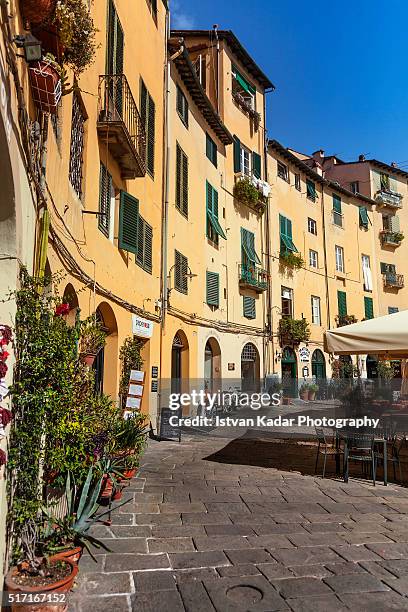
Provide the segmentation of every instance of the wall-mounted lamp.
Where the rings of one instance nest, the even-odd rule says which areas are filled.
[[[42,43],[34,36],[30,32],[26,35],[18,35],[14,38],[14,42],[18,48],[23,49],[24,53],[24,57],[27,63],[41,61],[42,57]]]

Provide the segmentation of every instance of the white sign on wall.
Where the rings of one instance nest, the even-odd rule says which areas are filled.
[[[299,349],[299,353],[300,361],[303,362],[309,362],[310,358],[310,352],[308,348],[307,347],[303,347]]]
[[[133,314],[132,317],[132,333],[139,337],[151,338],[153,334],[153,322]]]

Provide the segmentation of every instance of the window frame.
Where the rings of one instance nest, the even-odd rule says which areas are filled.
[[[317,223],[315,219],[308,217],[308,232],[312,234],[313,235],[317,236]]]
[[[180,293],[188,296],[188,282],[187,275],[189,266],[188,265],[188,258],[175,248],[174,286],[174,289]],[[177,275],[179,266],[180,268],[179,272],[181,284],[179,285],[177,281]],[[183,268],[187,269],[184,275],[183,273]],[[177,260],[179,256],[179,263]]]
[[[316,190],[316,186],[315,182],[308,178],[306,180],[306,191],[307,199],[308,199],[313,202],[316,202],[317,196]],[[310,187],[311,189],[308,188]]]
[[[345,273],[345,268],[344,251],[344,247],[343,247],[339,245],[335,245],[335,254],[336,272]]]
[[[206,156],[214,166],[216,168],[217,168],[218,162],[218,150],[217,145],[210,135],[206,131]]]
[[[185,127],[188,129],[189,125],[189,104],[186,95],[178,83],[176,86],[177,90],[176,97],[176,107],[177,113]]]
[[[342,202],[341,197],[333,193],[332,196],[332,214],[333,224],[337,227],[343,227],[343,221]]]
[[[241,142],[240,149],[240,170],[241,174],[247,177],[251,177],[252,175],[252,152],[246,147]],[[246,153],[248,156],[248,172],[245,171],[245,157]]]
[[[312,315],[311,319],[312,323],[316,325],[321,326],[321,298],[318,296],[312,295],[311,298],[311,305]],[[317,317],[315,307],[317,303]]]
[[[70,185],[81,202],[84,195],[84,170],[85,156],[86,134],[86,122],[88,117],[81,97],[77,91],[73,91],[73,95],[71,109],[72,109],[71,120],[70,150],[69,159],[69,170],[68,174]],[[75,116],[80,123],[74,122]],[[73,132],[77,127],[77,132]],[[77,146],[75,148],[75,142]]]
[[[188,157],[178,142],[176,142],[176,169],[175,192],[175,204],[176,208],[184,217],[188,219],[189,201],[189,192],[188,188],[189,176],[189,162]]]
[[[296,190],[301,191],[301,174],[299,173],[295,173],[294,176],[294,185]]]
[[[153,228],[139,213],[138,220],[138,239],[137,252],[135,255],[135,260],[136,264],[149,274],[152,274],[153,266]],[[150,258],[146,262],[146,243],[149,238],[146,237],[150,234]],[[140,258],[140,250],[142,254],[142,258]]]
[[[293,289],[285,286],[281,286],[281,314],[282,318],[286,317],[287,318],[293,318],[294,308],[294,294]],[[284,291],[288,291],[290,296],[289,299],[283,296]],[[286,310],[285,304],[289,306]],[[285,310],[290,311],[285,313]]]
[[[281,161],[277,159],[277,176],[286,182],[289,182],[289,170],[288,166]]]
[[[314,269],[318,269],[318,251],[317,251],[313,249],[309,249],[309,267],[310,267]],[[313,264],[315,263],[316,265]],[[312,255],[313,253],[313,257]]]
[[[359,190],[359,181],[354,181],[350,182],[350,190],[353,194],[357,194],[360,193]]]

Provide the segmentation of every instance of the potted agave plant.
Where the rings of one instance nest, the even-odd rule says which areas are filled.
[[[21,545],[24,555],[17,565],[10,569],[5,579],[6,588],[9,593],[29,593],[35,602],[35,595],[46,593],[68,593],[71,589],[78,570],[77,565],[70,560],[56,555],[49,555],[44,552],[49,552],[41,543],[39,537],[39,526],[32,520],[26,523],[23,529],[21,537]],[[48,604],[25,604],[23,609],[27,612],[53,612],[66,610],[66,604],[58,605],[52,602]],[[10,607],[13,612],[21,609],[21,603],[15,603]]]
[[[92,316],[81,322],[80,329],[80,355],[82,359],[88,366],[92,366],[97,355],[104,346],[106,335],[102,328],[100,323]]]

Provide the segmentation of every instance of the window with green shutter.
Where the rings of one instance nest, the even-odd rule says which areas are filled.
[[[368,211],[367,211],[366,207],[360,205],[359,210],[359,223],[360,227],[367,229],[368,229],[369,223]]]
[[[152,177],[154,176],[155,154],[155,104],[145,85],[144,81],[141,78],[140,95],[140,114],[145,129],[146,137],[146,165],[149,173]]]
[[[208,159],[212,162],[215,167],[217,167],[217,145],[207,133],[206,136],[206,155]]]
[[[306,180],[307,198],[315,202],[316,198],[316,192],[315,183],[309,179]]]
[[[206,185],[206,234],[209,239],[217,245],[220,237],[226,240],[226,236],[218,220],[218,193],[207,180]]]
[[[254,152],[252,154],[252,170],[253,174],[256,178],[261,179],[261,157],[258,153]]]
[[[369,297],[364,297],[364,306],[365,318],[367,319],[371,319],[374,317],[373,304],[373,299]]]
[[[333,194],[333,220],[334,224],[341,227],[343,225],[342,204],[341,199],[337,194]]]
[[[138,219],[139,201],[128,193],[121,190],[120,197],[119,222],[119,236],[118,245],[120,249],[128,251],[137,254],[138,240]]]
[[[339,317],[343,317],[347,315],[347,300],[346,293],[343,291],[339,291],[337,292],[338,304],[338,313]]]
[[[186,217],[188,217],[188,158],[178,143],[177,142],[176,151],[176,208]]]
[[[144,219],[140,214],[138,220],[138,243],[136,257],[136,263],[140,266],[147,272],[151,274],[152,272],[152,250],[153,228]]]
[[[111,200],[113,189],[112,177],[104,165],[100,162],[100,176],[99,199],[99,205],[98,226],[99,230],[107,237],[109,237],[110,229],[110,220]]]
[[[108,7],[107,41],[106,56],[106,73],[109,75],[119,75],[123,74],[124,62],[124,33],[120,22],[117,13],[114,3],[110,0]],[[111,98],[117,111],[121,116],[123,109],[123,89],[122,82],[111,80],[109,85]]]
[[[241,248],[242,266],[246,269],[250,266],[254,266],[262,263],[255,249],[255,237],[254,233],[241,227]]]
[[[214,272],[206,271],[206,301],[208,305],[213,306],[219,308],[219,274]]]
[[[176,290],[187,295],[188,291],[188,281],[187,276],[189,268],[188,265],[188,259],[182,254],[179,251],[175,250],[175,256],[174,279],[174,285]]]
[[[184,93],[181,88],[177,84],[177,111],[184,125],[188,128],[189,112],[189,107],[187,99]]]
[[[256,317],[256,307],[255,298],[248,296],[243,296],[243,316],[248,319],[255,319]]]
[[[241,172],[241,143],[239,138],[235,135],[233,137],[233,144],[234,166],[234,172],[237,173]]]
[[[293,242],[292,237],[292,221],[280,214],[279,216],[280,234],[280,249],[282,253],[289,251],[294,252],[298,252],[296,247]]]

